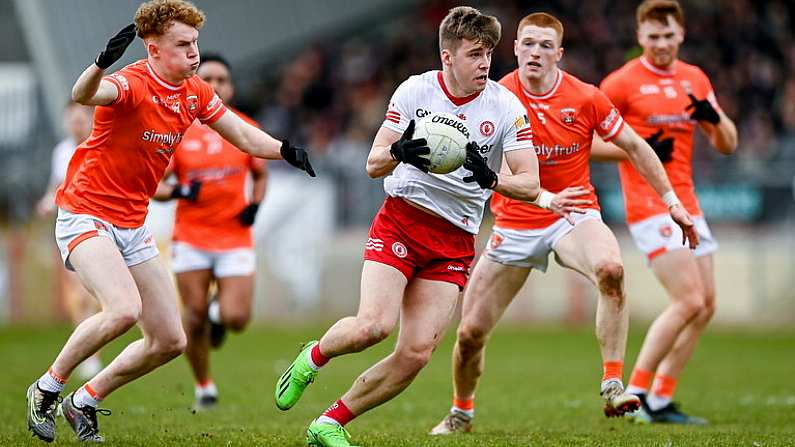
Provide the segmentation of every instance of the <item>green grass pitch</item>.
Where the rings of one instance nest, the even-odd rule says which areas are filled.
[[[408,390],[395,399],[348,424],[355,443],[364,446],[710,446],[714,445],[771,446],[795,445],[795,333],[709,329],[682,379],[677,397],[688,411],[712,420],[709,427],[635,426],[623,420],[608,420],[602,416],[598,391],[600,364],[596,342],[591,330],[546,327],[529,329],[504,328],[497,331],[488,349],[486,373],[478,393],[475,431],[469,435],[431,437],[424,434],[449,410],[451,394],[450,361],[452,329],[428,366]],[[302,341],[320,336],[325,324],[299,329],[255,327],[238,336],[231,336],[224,348],[213,356],[213,369],[221,400],[217,411],[195,414],[189,410],[194,392],[186,363],[182,357],[111,395],[104,403],[114,414],[99,420],[107,445],[153,446],[302,446],[307,424],[347,389],[357,374],[392,349],[393,337],[368,351],[332,360],[296,406],[290,412],[281,412],[273,405],[273,386],[280,372],[290,363]],[[67,337],[67,328],[0,328],[0,357],[5,363],[0,384],[0,446],[44,445],[26,431],[24,395],[27,385],[45,370]],[[77,445],[74,435],[60,417],[56,445]],[[630,365],[643,335],[636,324],[628,348]],[[104,353],[108,359],[136,335],[132,333],[113,343]],[[72,382],[69,390],[81,384]]]

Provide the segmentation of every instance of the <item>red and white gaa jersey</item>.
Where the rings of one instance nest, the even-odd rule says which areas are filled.
[[[512,92],[495,81],[488,80],[485,90],[467,97],[454,97],[446,87],[441,71],[434,70],[410,77],[399,86],[392,97],[382,126],[402,134],[411,119],[417,120],[431,113],[446,112],[457,116],[466,123],[470,134],[469,140],[477,143],[490,168],[496,172],[500,171],[504,151],[526,150],[528,157],[536,158],[533,148],[531,125],[525,108]],[[478,232],[482,218],[485,204],[492,191],[480,188],[477,183],[466,183],[462,180],[472,172],[462,167],[448,174],[425,173],[407,163],[400,163],[384,181],[385,192],[390,196],[403,198],[433,211],[459,228],[474,234]]]

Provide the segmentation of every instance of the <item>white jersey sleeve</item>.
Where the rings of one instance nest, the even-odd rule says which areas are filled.
[[[502,141],[503,153],[521,149],[533,149],[533,135],[531,126],[526,109],[513,93],[501,85],[499,87],[506,93],[505,108],[508,112],[503,114],[505,121],[502,126]]]
[[[417,85],[419,80],[417,76],[410,76],[407,80],[400,84],[393,94],[390,100],[382,126],[401,134],[404,132],[413,116],[413,112],[417,95]]]

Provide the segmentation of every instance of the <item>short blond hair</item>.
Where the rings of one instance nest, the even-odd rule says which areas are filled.
[[[684,13],[682,8],[677,0],[644,0],[638,7],[636,11],[636,17],[637,25],[649,20],[656,21],[667,25],[667,17],[670,15],[680,26],[684,27]]]
[[[496,17],[482,14],[479,10],[471,7],[463,6],[452,8],[442,21],[439,28],[439,39],[440,49],[456,50],[462,39],[470,40],[482,44],[488,48],[494,48],[499,43],[501,36],[501,26]]]
[[[534,25],[543,28],[551,28],[556,31],[558,38],[558,46],[561,46],[564,33],[564,28],[561,22],[555,17],[546,13],[541,12],[537,13],[532,13],[524,17],[519,23],[517,29],[517,37],[523,28],[527,26]]]
[[[151,0],[140,5],[136,12],[134,20],[137,31],[137,35],[143,39],[150,37],[156,37],[164,35],[174,22],[181,22],[194,28],[199,29],[203,26],[205,19],[205,14],[189,1],[181,0]]]

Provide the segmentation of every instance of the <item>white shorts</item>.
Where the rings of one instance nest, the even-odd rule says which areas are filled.
[[[589,208],[584,214],[572,213],[575,223],[574,227],[563,218],[545,228],[520,230],[495,227],[484,252],[485,256],[491,260],[505,265],[523,268],[534,268],[544,272],[548,269],[548,254],[553,251],[558,242],[572,230],[577,224],[589,220],[602,220],[600,212]]]
[[[649,261],[666,252],[688,247],[682,243],[682,230],[673,220],[669,214],[660,214],[630,225],[629,229],[636,246],[644,253]],[[699,243],[693,252],[696,257],[705,256],[718,250],[718,244],[712,235],[704,216],[693,216],[696,231],[699,237]]]
[[[100,218],[85,214],[76,214],[59,207],[55,228],[56,242],[67,270],[75,271],[69,260],[69,256],[72,250],[82,242],[92,237],[101,236],[106,237],[115,243],[128,267],[142,263],[158,256],[159,254],[154,237],[146,225],[136,228],[120,228]]]
[[[252,275],[255,271],[255,257],[254,250],[250,248],[241,248],[218,251],[203,250],[187,243],[173,240],[171,247],[172,260],[171,265],[174,272],[179,273],[197,270],[211,270],[216,278]]]

